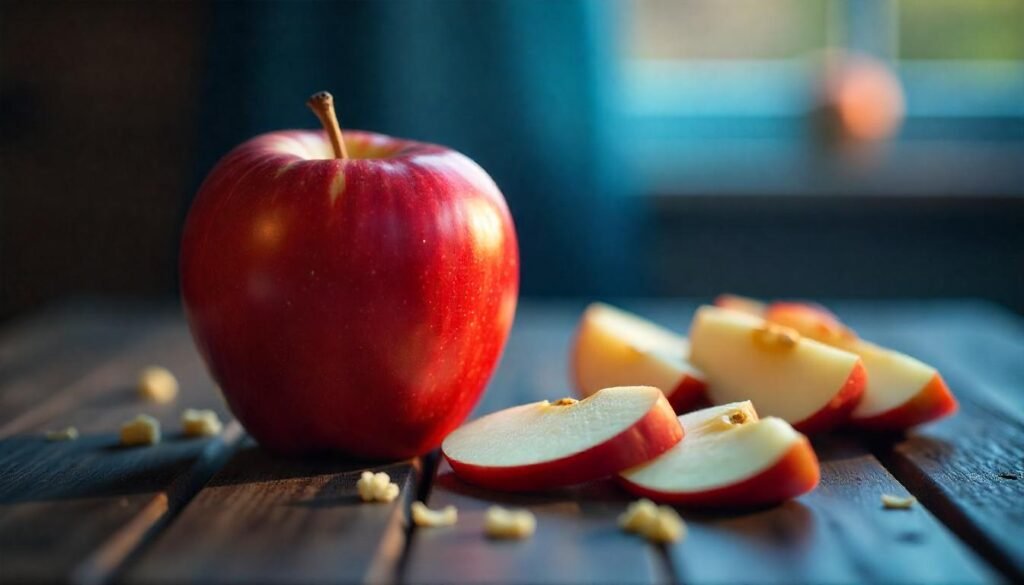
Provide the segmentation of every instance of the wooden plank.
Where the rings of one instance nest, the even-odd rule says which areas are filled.
[[[171,317],[123,352],[108,353],[54,396],[5,426],[8,435],[0,439],[0,582],[47,581],[70,575],[78,581],[97,582],[117,575],[129,582],[176,582],[199,578],[212,582],[402,581],[410,582],[579,581],[621,582],[685,580],[818,581],[982,581],[992,579],[982,564],[921,506],[909,511],[882,511],[878,499],[881,492],[901,493],[900,484],[848,437],[817,443],[825,480],[816,492],[784,506],[748,514],[707,516],[683,510],[691,527],[690,538],[666,551],[618,532],[614,520],[629,498],[606,481],[545,494],[509,496],[465,486],[440,465],[434,490],[426,497],[432,507],[455,502],[462,514],[458,527],[415,531],[409,536],[403,522],[406,508],[421,486],[416,465],[400,464],[387,469],[403,486],[402,502],[388,506],[356,504],[352,489],[362,465],[330,458],[298,462],[271,457],[250,445],[233,455],[229,463],[156,540],[150,538],[173,517],[229,454],[231,442],[241,435],[236,424],[228,436],[212,442],[172,440],[154,449],[117,449],[116,424],[143,409],[155,414],[172,430],[183,407],[223,407],[201,367],[181,320]],[[582,303],[523,306],[503,363],[477,413],[529,400],[558,397],[568,393],[566,360],[572,328]],[[481,511],[492,502],[531,507],[538,516],[538,535],[525,542],[490,542],[480,535]],[[182,380],[182,399],[167,408],[140,404],[130,388],[138,368],[152,362],[170,366]],[[925,482],[905,480],[918,496],[964,537],[972,537],[941,504],[964,477],[933,478],[951,470],[942,451]],[[683,329],[694,306],[681,303],[638,303],[633,308]],[[1020,437],[1001,431],[990,436],[1013,447],[970,454],[992,461],[1022,461]],[[956,505],[968,528],[991,523],[997,511],[988,500]],[[85,435],[75,443],[46,443],[37,436],[42,429],[76,423]],[[895,312],[883,332],[911,329],[928,317]],[[997,543],[1014,535],[1014,524],[978,534]],[[915,461],[907,472],[898,454],[887,460],[902,480],[923,466]],[[1024,500],[1014,487],[996,492],[1007,507]],[[993,486],[980,484],[967,495],[982,500]],[[121,572],[124,560],[149,541],[149,545]],[[973,427],[956,430],[982,438],[983,430]],[[979,425],[1001,410],[972,417]],[[26,354],[46,357],[45,343]],[[996,520],[1020,519],[1004,509]],[[966,384],[950,372],[951,386]],[[954,435],[942,439],[961,448]],[[1002,412],[1016,430],[1014,415]],[[973,396],[964,409],[977,407]]]
[[[541,583],[645,583],[670,581],[666,566],[657,549],[640,538],[618,530],[616,519],[630,499],[608,480],[541,494],[505,494],[476,488],[457,480],[446,463],[442,463],[427,502],[432,508],[453,504],[459,509],[459,522],[452,528],[415,529],[403,581],[410,583],[497,583],[518,582]],[[536,533],[532,538],[520,541],[492,541],[483,536],[483,519],[486,508],[493,504],[530,509],[538,519]]]
[[[151,330],[158,317],[152,305],[133,304],[128,308],[117,308],[112,305],[86,302],[68,302],[32,317],[22,319],[0,331],[0,435],[14,430],[24,423],[16,423],[8,429],[17,418],[33,410],[101,364],[104,357],[136,341]]]
[[[273,457],[251,443],[236,453],[227,466],[201,491],[170,528],[129,569],[123,580],[128,583],[245,583],[392,582],[406,541],[404,520],[407,507],[415,496],[420,472],[417,461],[371,466],[334,457],[298,460]],[[401,488],[400,499],[388,504],[361,503],[354,485],[364,469],[387,472]]]
[[[938,367],[961,402],[961,411],[954,417],[913,431],[904,439],[877,445],[875,451],[897,477],[914,491],[917,496],[963,539],[1013,581],[1024,581],[1024,451],[1024,376],[1024,353],[1017,318],[1005,312],[1001,318],[1008,323],[989,325],[980,319],[954,320],[924,328],[888,332],[881,341],[921,358]]]
[[[175,312],[163,311],[162,322],[125,351],[107,351],[88,372],[32,410],[8,424],[0,441],[0,582],[48,582],[67,579],[92,583],[107,579],[133,550],[179,509],[211,475],[241,431],[231,424],[220,437],[212,439],[187,439],[180,437],[178,418],[183,407],[214,408],[226,419],[226,409],[199,361],[182,318]],[[178,377],[182,389],[176,402],[159,406],[140,400],[133,387],[139,369],[153,362],[170,368]],[[163,425],[165,441],[155,447],[121,448],[116,435],[120,423],[142,412],[156,416]],[[77,442],[47,442],[41,435],[45,429],[75,425],[83,435]]]

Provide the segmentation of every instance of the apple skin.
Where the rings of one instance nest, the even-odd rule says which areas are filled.
[[[559,459],[525,466],[507,467],[474,465],[461,462],[444,455],[457,476],[472,484],[499,491],[535,491],[572,485],[615,474],[623,470],[649,461],[676,445],[684,436],[685,432],[668,400],[662,394],[648,413],[634,425],[615,436],[584,451]]]
[[[686,374],[668,397],[669,402],[677,414],[682,414],[706,407],[711,404],[706,395],[707,386],[705,381]]]
[[[937,372],[926,385],[910,400],[897,407],[872,417],[862,418],[851,418],[848,423],[851,427],[884,432],[899,432],[920,424],[953,415],[958,409],[958,403],[941,376]]]
[[[317,131],[284,131],[259,136],[235,148],[217,164],[203,183],[188,215],[182,239],[180,267],[182,297],[189,326],[200,353],[236,417],[261,446],[285,454],[330,450],[366,458],[405,458],[428,452],[465,419],[479,398],[500,357],[514,317],[519,283],[519,255],[514,227],[503,196],[488,175],[467,157],[443,147],[354,131],[344,133],[352,159],[334,159],[325,133]]]
[[[616,477],[621,486],[634,495],[667,504],[725,509],[741,509],[773,505],[793,498],[813,490],[820,482],[820,471],[817,457],[807,437],[801,437],[783,456],[768,468],[738,483],[709,490],[688,493],[680,492],[666,493],[650,489],[630,481],[620,475]]]
[[[805,434],[815,434],[830,430],[841,426],[850,419],[850,415],[859,402],[867,385],[867,374],[862,361],[858,361],[850,373],[841,389],[828,405],[808,418],[792,424],[795,429]]]

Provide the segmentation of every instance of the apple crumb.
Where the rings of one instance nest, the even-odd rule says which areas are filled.
[[[791,328],[767,322],[752,331],[755,343],[770,349],[789,350],[795,348],[800,338],[799,333]]]
[[[127,422],[123,423],[120,429],[120,441],[123,446],[132,446],[153,445],[159,443],[161,438],[160,427],[159,421],[150,415],[140,414],[133,419]]]
[[[659,543],[668,543],[677,542],[686,536],[686,525],[675,509],[668,506],[659,506],[655,522],[648,526],[644,534],[649,541]]]
[[[570,398],[566,397],[568,398],[563,398],[558,400],[551,404],[555,406],[570,406],[579,403],[577,399]]]
[[[618,523],[621,528],[626,531],[640,534],[644,534],[647,530],[649,526],[657,520],[658,512],[657,506],[650,499],[640,499],[630,504],[624,513],[619,516]]]
[[[208,410],[186,409],[182,414],[181,421],[184,435],[188,437],[205,437],[214,436],[220,433],[223,426],[216,413],[212,410]]]
[[[535,531],[536,525],[535,516],[528,510],[523,509],[511,510],[496,506],[491,506],[486,510],[484,527],[486,535],[491,538],[500,539],[521,539],[531,537]]]
[[[652,542],[663,543],[675,542],[683,538],[686,533],[685,523],[675,510],[668,506],[658,506],[648,499],[641,499],[630,504],[627,509],[619,518],[619,526],[625,531],[639,534]]]
[[[46,440],[51,441],[68,441],[75,440],[79,437],[79,433],[76,427],[72,426],[67,427],[62,429],[50,430],[45,433]]]
[[[411,514],[414,525],[422,527],[440,527],[453,525],[457,522],[458,516],[457,510],[455,506],[449,505],[439,510],[432,510],[423,503],[418,501],[414,501],[411,507]]]
[[[383,472],[374,473],[369,471],[364,471],[361,475],[356,485],[360,498],[365,502],[379,502],[386,503],[394,501],[399,494],[399,487],[396,483],[392,482],[390,477],[387,473]]]
[[[168,369],[158,366],[151,366],[142,370],[138,377],[137,388],[139,393],[144,399],[158,403],[168,403],[175,399],[178,393],[178,383],[176,378]]]
[[[899,496],[887,494],[881,495],[881,500],[884,508],[889,509],[908,509],[912,507],[916,501],[916,498],[912,496]]]

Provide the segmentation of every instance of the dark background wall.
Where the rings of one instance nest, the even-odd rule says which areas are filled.
[[[736,194],[721,186],[737,178],[728,168],[695,187],[685,177],[649,188],[628,139],[629,123],[613,113],[624,81],[618,72],[615,27],[626,3],[560,2],[146,3],[104,2],[48,3],[0,2],[0,320],[68,295],[175,295],[178,233],[191,196],[212,163],[230,147],[262,131],[316,124],[301,102],[312,91],[329,88],[338,96],[343,124],[448,144],[470,155],[492,173],[509,200],[523,244],[523,294],[568,296],[675,295],[707,297],[726,290],[758,295],[845,297],[983,296],[1024,311],[1024,187],[1013,173],[993,193],[988,176],[972,176],[968,167],[945,193],[940,186],[930,194],[829,189]],[[933,162],[948,173],[956,157]]]
[[[885,298],[983,297],[1024,312],[1024,206],[1018,196],[945,195],[932,197],[891,195],[879,196],[726,196],[715,198],[657,197],[654,230],[660,235],[651,255],[655,289],[690,296],[710,296],[724,290],[769,297]]]
[[[199,81],[204,59],[205,12],[201,7],[183,3],[87,3],[5,2],[0,5],[0,285],[0,316],[7,316],[53,298],[80,293],[167,294],[174,287],[177,234],[193,173]]]

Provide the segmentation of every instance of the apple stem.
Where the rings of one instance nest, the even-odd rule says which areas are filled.
[[[307,104],[321,122],[330,139],[335,158],[345,160],[349,158],[342,136],[342,132],[335,113],[333,97],[329,92],[321,91],[314,94],[307,100]]]

